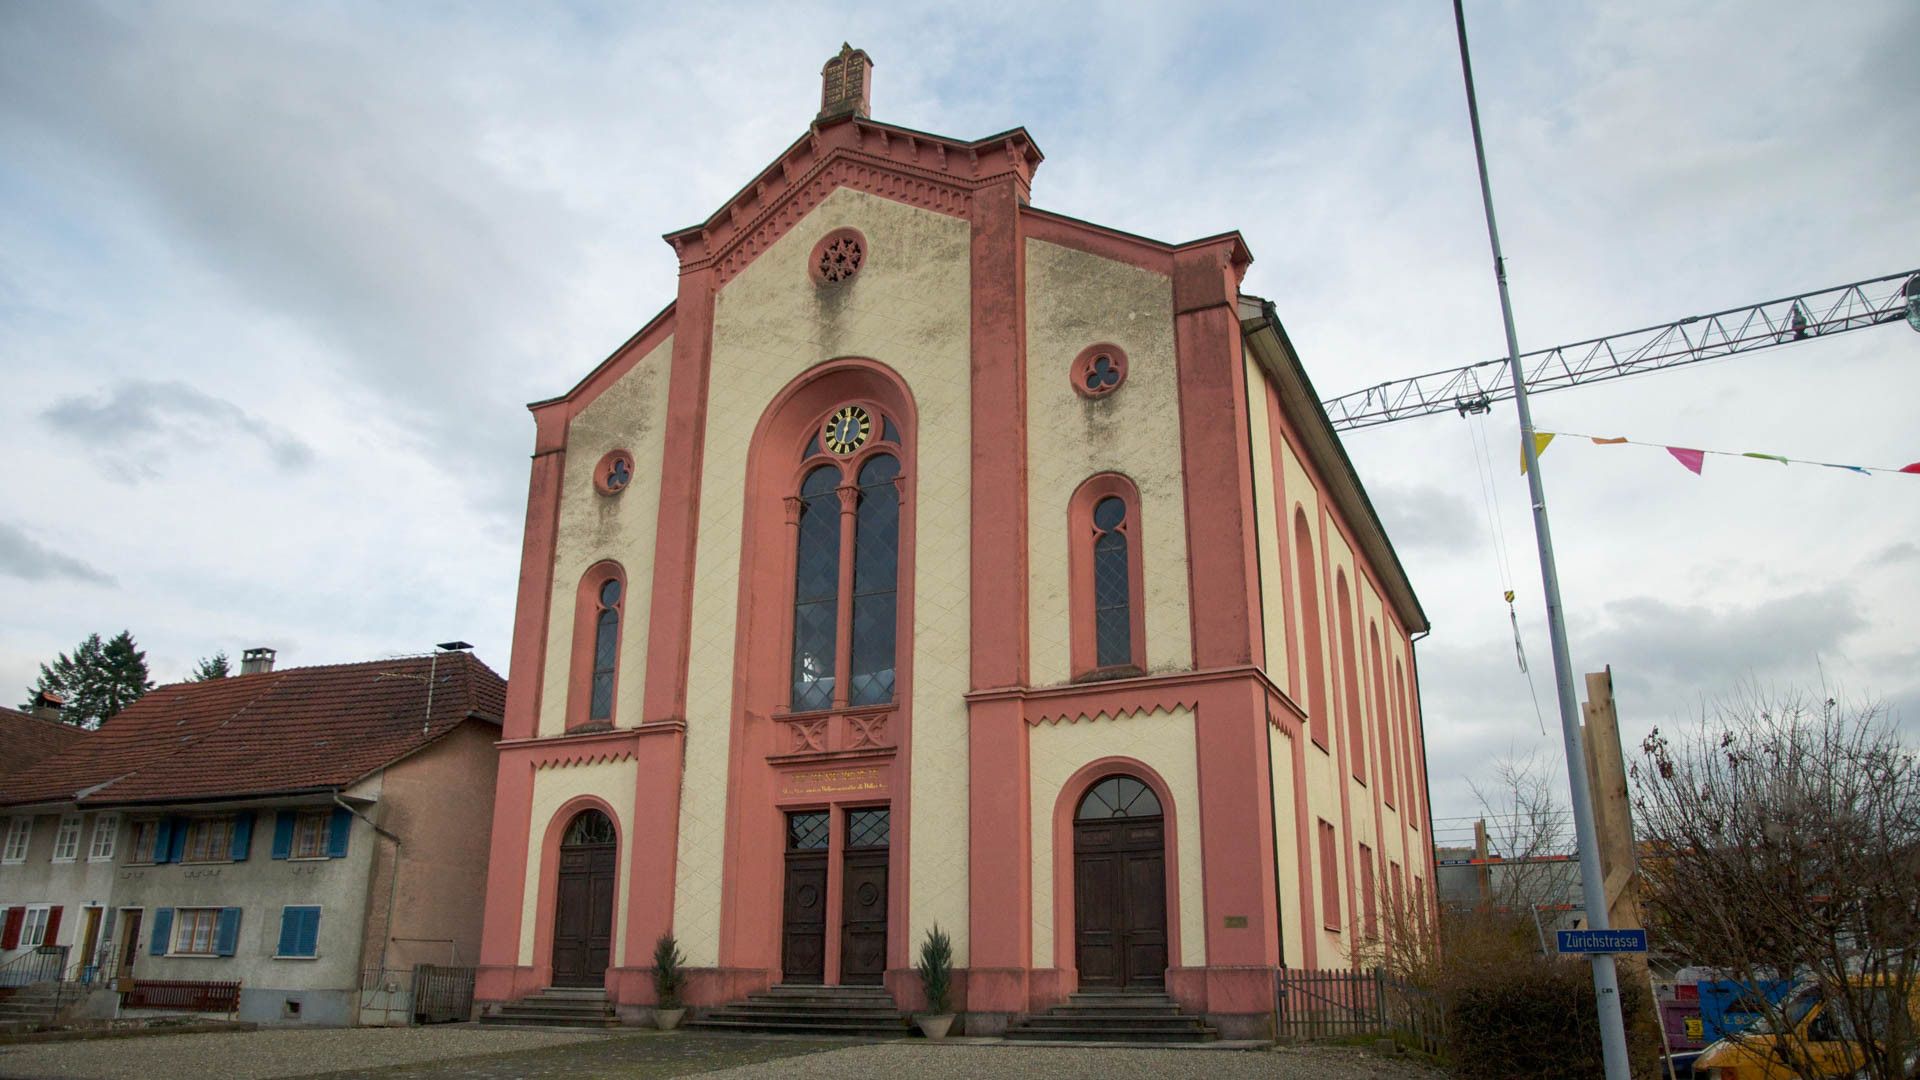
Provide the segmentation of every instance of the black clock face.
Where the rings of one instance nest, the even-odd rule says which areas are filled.
[[[858,406],[848,405],[835,412],[827,421],[822,432],[823,445],[831,452],[843,455],[851,453],[866,443],[872,431],[872,418],[866,410]]]

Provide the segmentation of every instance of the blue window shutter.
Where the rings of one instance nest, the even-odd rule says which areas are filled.
[[[290,858],[296,816],[293,812],[282,810],[277,812],[271,854],[271,859],[282,860]]]
[[[237,907],[228,907],[221,910],[217,926],[215,953],[220,956],[233,956],[237,950],[238,935],[242,909]]]
[[[169,908],[161,908],[154,913],[150,944],[150,955],[159,956],[166,954],[171,931],[173,910]]]
[[[234,861],[246,861],[249,855],[251,834],[255,815],[250,810],[238,814],[234,821],[229,858]]]
[[[173,818],[172,823],[172,833],[167,861],[177,863],[183,861],[184,857],[188,830],[186,818]]]
[[[348,848],[348,839],[352,818],[351,813],[344,808],[336,807],[332,813],[328,855],[331,858],[341,858],[346,856]]]
[[[276,950],[277,956],[290,956],[297,955],[302,907],[283,907],[279,940]]]
[[[306,907],[303,912],[297,943],[298,955],[310,957],[317,956],[317,937],[321,908],[317,907]]]
[[[153,862],[158,863],[168,862],[171,849],[171,840],[173,828],[173,818],[162,818],[156,824],[155,838],[153,852]]]

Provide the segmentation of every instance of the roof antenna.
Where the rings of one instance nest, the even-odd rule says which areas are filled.
[[[430,662],[430,670],[428,678],[428,691],[425,714],[421,734],[424,738],[430,729],[432,704],[436,682],[437,658],[443,652],[460,652],[474,648],[471,644],[461,640],[456,640],[436,644]]]

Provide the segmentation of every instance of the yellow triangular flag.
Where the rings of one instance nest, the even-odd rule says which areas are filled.
[[[1534,447],[1534,454],[1536,458],[1543,454],[1546,448],[1555,437],[1555,433],[1535,431],[1533,435]],[[1521,464],[1521,470],[1524,475],[1527,471],[1527,459],[1523,449]]]

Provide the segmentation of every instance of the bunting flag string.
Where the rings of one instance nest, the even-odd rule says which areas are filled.
[[[1536,458],[1558,434],[1587,439],[1597,445],[1632,445],[1662,449],[1695,475],[1703,475],[1706,455],[1752,458],[1777,462],[1782,465],[1799,464],[1851,471],[1866,476],[1878,473],[1900,473],[1920,475],[1920,461],[1900,467],[1864,466],[1823,462],[1766,453],[1698,449],[1632,440],[1618,436],[1605,437],[1562,432],[1544,432],[1536,429],[1533,433]],[[1522,456],[1522,472],[1527,471],[1524,450]]]

